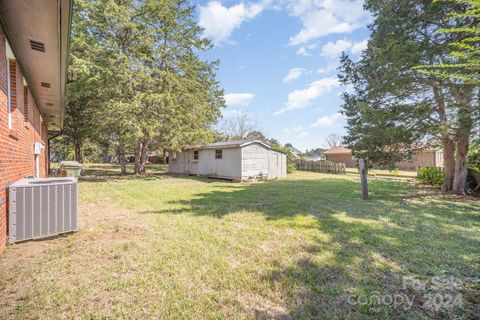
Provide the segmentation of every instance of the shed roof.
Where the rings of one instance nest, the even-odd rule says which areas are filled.
[[[332,147],[325,151],[324,154],[329,155],[335,155],[346,154],[350,154],[352,153],[350,149],[344,146],[335,146],[337,147]]]
[[[217,142],[205,145],[200,148],[206,149],[221,148],[230,148],[243,147],[252,144],[257,143],[262,145],[266,147],[267,148],[271,149],[271,146],[259,140],[237,140],[235,141]]]
[[[253,144],[258,144],[262,145],[266,148],[277,152],[286,154],[288,153],[278,150],[274,149],[269,145],[259,140],[238,140],[234,141],[230,141],[218,142],[208,144],[201,146],[189,146],[185,148],[185,150],[192,149],[216,149],[235,148],[239,148],[247,146]]]

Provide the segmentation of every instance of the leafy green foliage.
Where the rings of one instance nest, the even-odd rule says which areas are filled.
[[[468,167],[477,171],[480,171],[480,141],[476,141],[471,144],[469,151],[468,158]]]
[[[434,167],[423,167],[418,170],[417,176],[417,180],[422,183],[424,184],[435,185],[440,185],[443,183],[444,177],[444,172],[442,168]]]
[[[480,0],[434,0],[436,2],[456,5],[449,14],[447,20],[452,22],[451,26],[442,28],[438,30],[439,33],[452,36],[455,38],[449,45],[452,50],[449,55],[449,59],[433,64],[416,67],[420,72],[442,78],[453,79],[460,83],[475,84],[480,84],[480,29],[478,24],[480,20]],[[455,21],[465,21],[464,25],[460,26],[456,25]]]
[[[201,60],[199,53],[207,51],[211,48],[210,42],[202,36],[202,30],[197,24],[194,14],[194,8],[185,0],[140,1],[78,0],[75,4],[74,29],[72,39],[72,87],[69,95],[82,113],[89,104],[94,112],[87,115],[94,120],[96,130],[94,136],[112,139],[117,146],[117,153],[122,157],[128,152],[134,153],[139,165],[134,168],[140,174],[150,148],[178,150],[187,144],[209,142],[213,136],[211,125],[216,122],[224,105],[223,92],[219,87],[215,73],[218,63]],[[84,114],[77,113],[76,119],[85,119]]]
[[[449,59],[454,50],[449,44],[460,40],[463,33],[446,33],[441,31],[447,28],[464,28],[469,26],[470,19],[447,19],[452,12],[463,9],[464,5],[452,2],[436,2],[420,0],[407,1],[383,0],[367,0],[364,7],[371,12],[374,20],[370,27],[371,37],[359,61],[355,62],[345,55],[341,57],[340,81],[352,89],[345,92],[343,96],[343,112],[347,118],[348,131],[343,140],[358,158],[367,158],[371,164],[386,167],[393,167],[395,162],[408,158],[428,144],[433,147],[443,144],[445,162],[445,190],[463,194],[465,188],[466,166],[455,166],[455,162],[464,164],[471,134],[477,124],[475,120],[479,112],[477,95],[479,89],[450,78],[440,78],[420,71],[416,66],[436,64]]]
[[[303,155],[307,157],[318,157],[323,156],[326,149],[322,148],[317,148],[315,149],[307,149],[305,153]]]

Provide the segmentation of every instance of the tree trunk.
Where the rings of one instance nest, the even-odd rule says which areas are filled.
[[[468,176],[467,161],[470,138],[472,131],[473,123],[473,119],[472,115],[473,111],[471,98],[472,92],[467,88],[463,88],[459,90],[459,96],[460,108],[458,114],[458,127],[456,136],[457,140],[456,146],[457,146],[455,169],[455,176],[453,184],[452,193],[465,194],[467,177]]]
[[[139,142],[137,142],[134,147],[134,159],[135,157],[134,165],[134,174],[140,174],[140,170],[141,154],[141,143]]]
[[[167,161],[168,153],[164,148],[162,152],[163,154],[163,156],[161,160],[161,164],[168,164]]]
[[[442,186],[442,191],[447,192],[451,192],[453,187],[453,183],[455,174],[455,143],[452,138],[450,132],[445,105],[445,100],[443,95],[440,89],[438,84],[433,84],[433,91],[436,103],[437,111],[439,116],[440,124],[442,131],[443,160],[443,162],[445,175],[444,182]]]
[[[465,194],[466,184],[468,172],[467,164],[467,160],[469,144],[469,136],[465,134],[461,134],[458,138],[457,143],[457,149],[455,171],[455,176],[453,184],[452,192],[458,194]]]
[[[134,170],[135,174],[145,174],[145,164],[147,160],[148,154],[148,149],[149,139],[145,138],[144,139],[136,144],[134,149],[135,159],[135,163]]]
[[[83,163],[82,150],[82,145],[81,141],[77,140],[75,140],[74,143],[75,154],[75,158],[74,160],[79,162],[82,163]]]
[[[141,154],[141,174],[145,174],[145,165],[147,161],[148,157],[148,146],[149,144],[147,140],[143,145],[142,151]]]
[[[125,148],[125,143],[122,137],[119,137],[119,144],[117,148],[117,153],[118,159],[120,166],[121,170],[121,174],[124,175],[126,174],[126,167]]]
[[[453,140],[448,136],[444,136],[442,140],[443,144],[443,155],[444,169],[445,175],[444,182],[442,186],[442,191],[446,192],[450,192],[452,191],[455,174],[455,144]]]

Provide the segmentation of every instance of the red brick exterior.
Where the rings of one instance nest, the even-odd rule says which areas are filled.
[[[44,178],[47,174],[48,162],[47,156],[48,134],[47,129],[41,118],[40,113],[29,90],[25,91],[23,76],[18,63],[14,60],[7,61],[6,54],[6,39],[3,31],[0,27],[0,253],[5,248],[7,236],[8,202],[8,185],[18,180],[35,174],[34,142],[43,142],[45,146],[44,152],[40,156],[40,176]],[[7,67],[10,68],[11,108],[12,129],[8,127]]]
[[[396,163],[396,167],[401,170],[409,171],[413,171],[417,170],[422,167],[443,167],[443,153],[438,151],[431,151],[427,150],[427,151],[418,152],[418,153],[414,155],[412,161],[404,161]],[[347,168],[358,168],[358,161],[353,158],[351,153],[345,153],[343,154],[326,154],[326,160],[331,161],[337,163],[344,163]]]
[[[357,160],[353,158],[351,153],[347,153],[349,154],[326,154],[326,160],[337,163],[344,163],[347,168],[354,168],[358,167],[358,162]]]

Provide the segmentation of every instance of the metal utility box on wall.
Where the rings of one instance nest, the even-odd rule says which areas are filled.
[[[77,180],[74,178],[47,178],[45,179],[23,179],[9,186],[9,242],[14,243],[27,240],[38,239],[52,236],[74,231],[78,231],[77,216]]]
[[[34,155],[38,155],[42,154],[42,153],[45,148],[43,143],[41,142],[35,142],[34,145]]]

